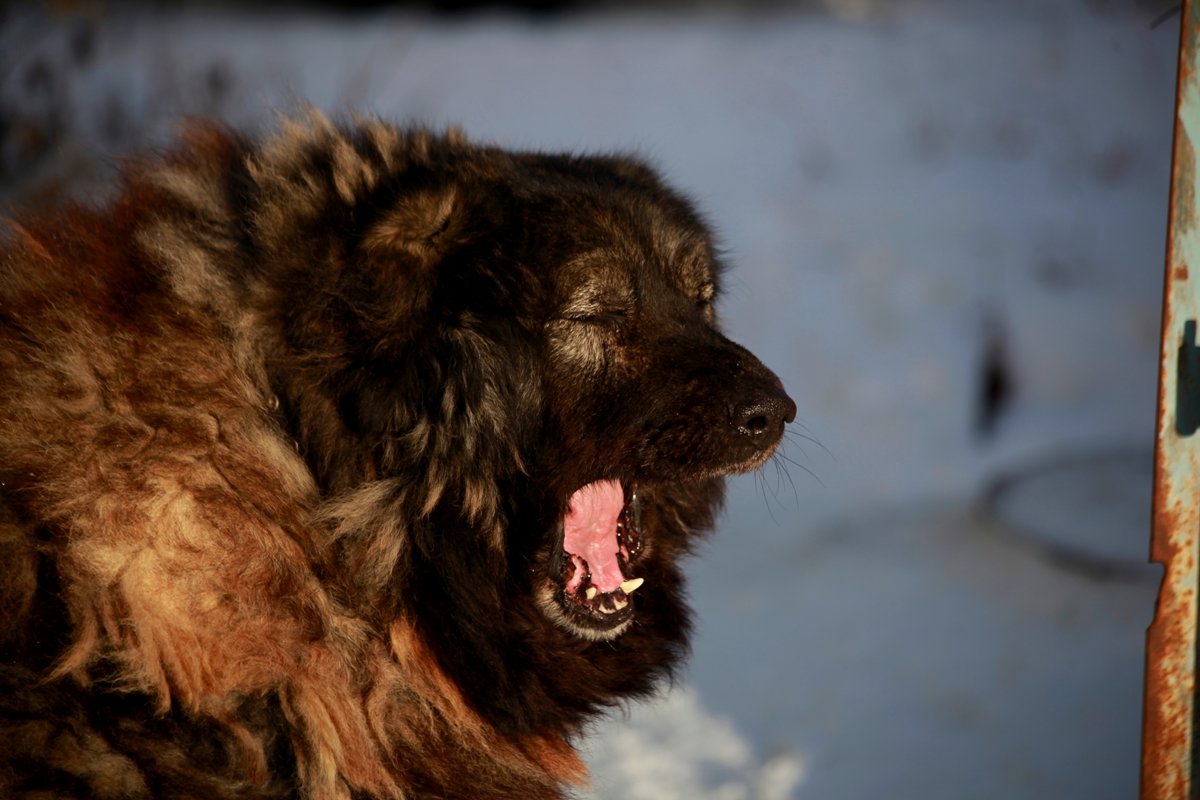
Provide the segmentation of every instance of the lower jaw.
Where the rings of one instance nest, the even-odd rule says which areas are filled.
[[[537,602],[543,613],[555,624],[566,631],[580,638],[597,642],[610,641],[617,638],[626,632],[633,623],[633,614],[632,609],[620,620],[609,626],[593,627],[578,615],[567,610],[559,599],[562,590],[547,580],[537,592]]]

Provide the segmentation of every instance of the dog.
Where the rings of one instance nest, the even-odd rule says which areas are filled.
[[[0,795],[13,798],[561,798],[587,774],[572,745],[597,712],[653,691],[685,654],[689,622],[679,561],[714,521],[725,475],[758,469],[775,451],[796,408],[773,372],[720,332],[714,311],[722,270],[710,233],[694,208],[637,158],[506,151],[445,133],[369,119],[337,122],[309,109],[258,140],[213,123],[190,122],[170,153],[125,165],[116,198],[102,207],[75,204],[10,219],[0,250],[0,586]]]

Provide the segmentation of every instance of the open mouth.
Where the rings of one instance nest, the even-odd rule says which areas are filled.
[[[641,505],[634,486],[622,486],[620,481],[609,479],[587,484],[574,492],[568,502],[568,509],[561,522],[561,559],[558,564],[558,584],[554,599],[562,615],[554,614],[573,631],[587,638],[610,639],[622,633],[634,616],[634,602],[631,596],[643,584],[643,579],[633,576],[632,568],[642,551]]]

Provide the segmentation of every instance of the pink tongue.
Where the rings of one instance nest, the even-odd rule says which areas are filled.
[[[584,486],[574,492],[569,501],[568,511],[563,520],[564,534],[564,551],[585,560],[590,568],[592,584],[601,592],[608,593],[616,590],[624,580],[618,562],[617,522],[624,506],[624,495],[620,483],[615,480],[602,480]],[[572,583],[577,588],[579,581],[578,573]]]

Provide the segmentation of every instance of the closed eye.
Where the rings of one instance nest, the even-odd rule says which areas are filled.
[[[569,313],[564,315],[565,320],[572,322],[611,328],[619,327],[627,321],[628,315],[627,311],[623,309],[588,309]]]

